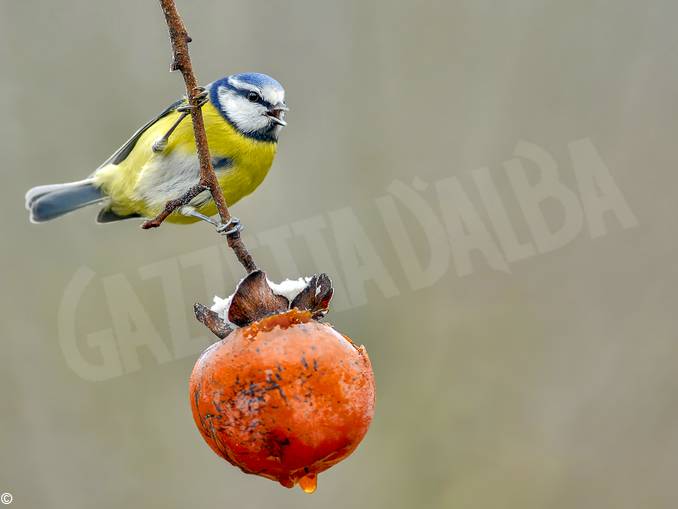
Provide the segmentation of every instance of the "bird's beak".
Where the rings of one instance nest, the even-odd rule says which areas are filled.
[[[287,124],[283,117],[285,112],[289,111],[289,108],[283,103],[278,103],[270,108],[265,115],[275,123],[281,126],[286,126]]]

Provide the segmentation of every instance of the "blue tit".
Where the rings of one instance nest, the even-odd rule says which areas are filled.
[[[174,103],[140,129],[90,176],[82,181],[34,187],[26,193],[26,204],[32,222],[45,222],[86,206],[96,204],[101,206],[97,222],[104,223],[135,217],[152,218],[161,212],[168,201],[179,198],[199,182],[199,168],[192,123],[185,98]],[[253,192],[264,180],[274,160],[280,131],[285,125],[285,92],[280,83],[265,74],[244,73],[221,78],[205,87],[201,106],[213,165],[227,204],[232,205]],[[208,191],[203,191],[186,206],[169,215],[167,222],[190,223],[216,214],[216,207]]]

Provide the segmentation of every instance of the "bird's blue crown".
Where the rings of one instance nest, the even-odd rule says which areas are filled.
[[[261,90],[268,88],[284,94],[284,88],[277,80],[265,74],[257,73],[240,73],[227,76],[215,81],[211,85],[211,98],[213,103],[218,105],[217,96],[219,88],[226,88],[240,95],[246,96],[250,90],[249,88],[243,88],[242,85],[255,87]]]
[[[275,79],[265,74],[257,73],[238,73],[229,77],[241,82],[250,84],[263,89],[263,88],[268,86],[282,91],[283,89],[282,85]],[[224,79],[230,78],[228,77]]]

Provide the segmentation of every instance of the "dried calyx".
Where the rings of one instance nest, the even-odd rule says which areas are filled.
[[[227,299],[215,298],[215,304],[210,308],[198,303],[194,305],[195,317],[221,339],[238,327],[245,327],[268,316],[285,312],[291,309],[310,312],[313,319],[319,319],[326,315],[333,292],[330,278],[325,274],[315,275],[309,278],[301,278],[297,280],[287,280],[279,284],[271,283],[262,270],[256,270],[247,275],[238,285],[234,294]]]

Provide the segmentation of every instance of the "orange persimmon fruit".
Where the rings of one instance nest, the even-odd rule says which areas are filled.
[[[289,489],[298,483],[306,493],[315,491],[317,475],[351,454],[366,434],[374,413],[375,387],[371,364],[364,347],[357,345],[327,324],[316,321],[312,310],[294,307],[271,314],[233,330],[227,336],[207,349],[195,364],[190,380],[190,401],[195,422],[202,436],[215,453],[245,472],[276,480]]]

